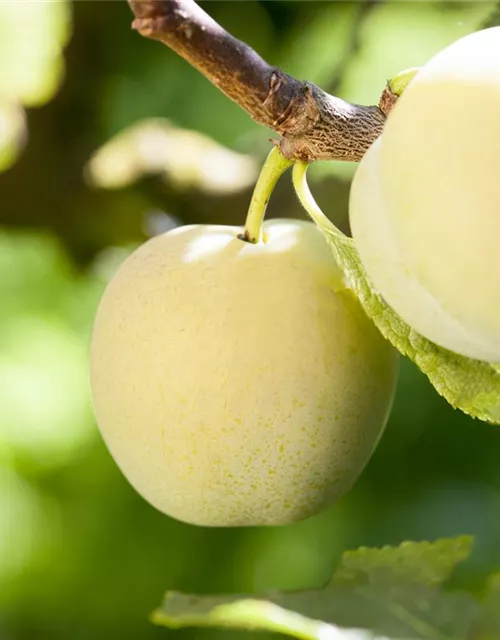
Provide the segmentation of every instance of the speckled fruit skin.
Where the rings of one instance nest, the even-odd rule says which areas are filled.
[[[287,524],[310,517],[343,495],[355,482],[370,457],[382,433],[391,407],[397,374],[397,354],[366,317],[355,297],[343,287],[341,274],[323,237],[312,222],[273,220],[264,223],[264,242],[254,245],[238,239],[241,228],[222,226],[185,226],[149,240],[125,260],[106,289],[96,317],[91,347],[91,387],[97,421],[107,446],[128,481],[155,508],[179,520],[202,526],[246,526]]]
[[[402,318],[431,341],[462,355],[485,361],[500,362],[500,27],[469,34],[445,49],[428,62],[410,83],[391,112],[382,135],[369,150],[358,167],[351,189],[350,213],[351,229],[362,261],[374,285]]]

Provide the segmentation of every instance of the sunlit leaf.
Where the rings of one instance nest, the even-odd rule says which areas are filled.
[[[257,163],[252,157],[235,152],[219,144],[207,136],[197,132],[176,127],[163,119],[153,119],[140,122],[126,129],[98,149],[88,163],[87,174],[90,181],[95,186],[111,189],[122,188],[148,175],[158,175],[180,188],[189,189],[196,189],[210,193],[230,193],[250,187],[256,179],[258,168]]]
[[[0,3],[0,97],[6,97],[31,107],[43,104],[51,98],[59,86],[63,73],[63,65],[62,50],[68,40],[70,33],[70,10],[68,2],[61,0],[54,2],[18,0]]]
[[[292,637],[307,640],[385,640],[382,636],[359,629],[343,629],[335,625],[313,619],[295,612],[266,599],[254,599],[249,596],[214,597],[186,595],[172,592],[168,594],[161,610],[154,613],[151,619],[154,623],[172,628],[194,627],[214,627],[255,631],[270,631],[288,635]]]
[[[0,171],[7,169],[15,162],[26,140],[27,133],[25,117],[23,109],[14,103],[0,101]]]
[[[0,171],[7,169],[16,161],[27,138],[27,130],[24,111],[21,106],[34,107],[42,105],[52,98],[59,87],[63,77],[64,70],[63,49],[70,37],[71,18],[68,0],[52,2],[21,0],[0,2]]]

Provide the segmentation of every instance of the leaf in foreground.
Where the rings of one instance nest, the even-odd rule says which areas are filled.
[[[206,596],[168,592],[162,606],[151,616],[154,623],[172,628],[196,626],[272,631],[307,640],[381,640],[385,638],[423,640],[457,640],[467,637],[477,613],[477,605],[468,594],[443,591],[442,585],[458,563],[468,556],[471,544],[471,538],[464,537],[453,539],[445,539],[430,543],[405,543],[395,548],[369,549],[363,548],[344,555],[330,582],[322,589],[256,595]]]

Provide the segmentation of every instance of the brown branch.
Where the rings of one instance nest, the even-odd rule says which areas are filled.
[[[359,161],[370,145],[381,133],[386,117],[387,101],[381,107],[355,105],[328,94],[314,84],[300,81],[267,63],[251,48],[228,33],[209,16],[192,0],[128,0],[135,17],[133,26],[141,35],[162,42],[186,60],[225,94],[249,113],[255,121],[272,129],[282,137],[278,144],[283,154],[290,159],[311,162],[315,160],[334,160]]]

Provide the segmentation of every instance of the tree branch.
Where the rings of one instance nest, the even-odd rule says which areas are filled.
[[[373,141],[380,135],[389,109],[394,102],[383,99],[380,106],[363,106],[349,103],[325,92],[314,84],[300,81],[267,63],[251,48],[228,33],[209,16],[192,0],[128,0],[135,17],[133,26],[141,35],[162,42],[186,60],[226,95],[249,113],[255,121],[272,129],[282,137],[276,144],[288,159],[310,162],[317,160],[359,161]]]

